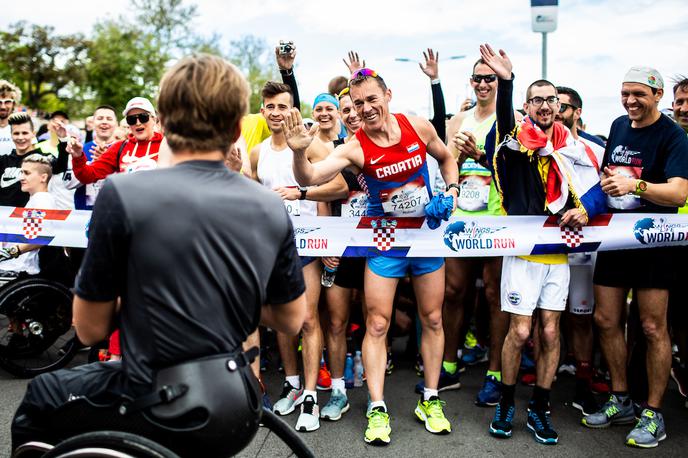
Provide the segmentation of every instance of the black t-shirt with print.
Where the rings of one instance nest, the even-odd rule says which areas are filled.
[[[76,292],[81,298],[91,301],[109,301],[121,296],[120,327],[126,380],[138,385],[151,385],[154,371],[189,359],[235,351],[258,324],[262,304],[284,304],[300,296],[305,289],[301,265],[294,242],[292,225],[280,198],[276,193],[226,168],[222,162],[188,161],[171,168],[110,176],[100,191],[89,227],[89,245],[76,282]]]
[[[604,155],[603,166],[630,177],[644,180],[651,183],[665,183],[672,177],[688,178],[688,139],[682,129],[663,113],[654,124],[640,128],[633,128],[628,116],[621,116],[614,121],[611,127]],[[676,213],[678,208],[658,205],[631,194],[615,198],[608,196],[607,203],[611,213]]]

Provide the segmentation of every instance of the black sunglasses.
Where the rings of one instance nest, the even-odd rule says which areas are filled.
[[[478,84],[480,84],[480,82],[484,80],[486,83],[490,83],[494,82],[497,78],[497,74],[493,74],[483,75],[474,74],[470,77],[472,81]]]
[[[559,113],[563,113],[565,112],[570,108],[574,110],[578,109],[578,107],[574,105],[565,103],[562,102],[560,105]]]
[[[130,115],[126,116],[126,121],[128,125],[132,126],[136,125],[137,119],[142,124],[146,124],[150,119],[150,114],[146,113],[138,113],[140,114]]]

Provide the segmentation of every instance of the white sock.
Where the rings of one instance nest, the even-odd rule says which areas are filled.
[[[298,390],[300,389],[300,379],[298,375],[295,375],[291,376],[286,376],[285,379],[292,387]]]
[[[385,401],[373,401],[370,403],[369,410],[371,410],[375,408],[380,407],[382,408],[384,412],[387,412],[387,409]]]
[[[308,395],[312,396],[315,403],[317,404],[317,393],[316,391],[306,390],[304,389],[302,397],[302,399],[305,399]]]
[[[333,392],[336,389],[343,393],[343,394],[347,394],[346,393],[345,381],[343,377],[339,378],[333,378],[332,381],[332,388]]]
[[[438,397],[438,390],[436,389],[424,388],[423,395],[423,399],[424,401],[428,401],[432,396]]]

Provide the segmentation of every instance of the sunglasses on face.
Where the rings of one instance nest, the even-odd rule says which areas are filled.
[[[136,125],[137,121],[137,120],[142,124],[146,124],[150,119],[150,114],[146,113],[138,113],[140,114],[130,115],[126,116],[126,121],[128,125],[132,126]]]
[[[551,96],[544,98],[537,96],[526,101],[530,103],[536,107],[538,107],[542,106],[545,101],[546,101],[548,105],[552,106],[556,105],[559,101],[559,98],[556,96]]]
[[[559,113],[563,113],[567,111],[570,108],[574,110],[578,109],[578,107],[574,105],[562,102],[559,111]]]
[[[371,69],[367,68],[362,68],[358,70],[354,72],[353,72],[349,80],[350,81],[367,78],[368,77],[372,77],[374,78],[379,77],[378,76],[377,72]]]
[[[482,75],[475,74],[471,76],[471,80],[476,83],[479,84],[483,81],[487,83],[491,83],[497,80],[497,76],[496,74],[492,74]]]

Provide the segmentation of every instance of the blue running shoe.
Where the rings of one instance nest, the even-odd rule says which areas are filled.
[[[479,344],[477,344],[471,348],[464,349],[462,356],[462,360],[466,365],[470,366],[484,362],[488,360],[487,354],[487,350]]]
[[[526,352],[522,352],[520,366],[520,370],[528,372],[530,371],[534,371],[535,366],[535,362],[534,361]]]
[[[501,384],[493,375],[487,375],[482,388],[478,394],[474,405],[481,407],[487,407],[496,406],[499,402],[501,398]]]
[[[438,392],[450,390],[456,390],[461,388],[459,369],[455,374],[450,374],[442,368],[440,374],[438,385]],[[418,394],[422,394],[425,388],[424,379],[415,386],[415,392]]]
[[[550,411],[545,411],[531,410],[529,407],[528,412],[527,427],[533,433],[535,440],[539,443],[549,445],[553,445],[558,443],[558,434],[554,429],[551,420]]]
[[[495,407],[495,416],[489,427],[489,431],[492,436],[500,438],[510,438],[512,435],[512,424],[515,413],[515,405],[507,405],[500,403]]]

